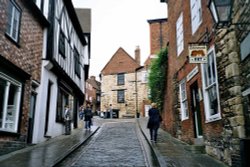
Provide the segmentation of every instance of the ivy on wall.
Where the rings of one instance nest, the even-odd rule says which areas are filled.
[[[153,59],[153,60],[151,63],[149,75],[149,80],[150,96],[150,100],[153,102],[157,103],[158,107],[158,108],[161,112],[163,108],[165,90],[166,84],[167,65],[168,55],[168,51],[166,47],[165,49],[163,49],[157,54],[157,58]]]

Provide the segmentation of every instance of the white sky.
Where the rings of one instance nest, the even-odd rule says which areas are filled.
[[[134,58],[134,51],[136,46],[140,46],[141,52],[141,66],[149,55],[150,51],[149,30],[149,25],[147,20],[153,19],[166,18],[167,16],[167,7],[166,3],[160,3],[160,0],[71,0],[76,8],[91,8],[91,13],[92,17],[91,24],[91,50],[90,71],[89,76],[94,75],[98,81],[99,75],[101,71],[120,46]]]

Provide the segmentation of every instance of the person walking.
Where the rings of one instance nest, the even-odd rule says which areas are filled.
[[[85,128],[86,130],[90,129],[89,130],[91,129],[92,119],[92,112],[90,106],[90,104],[87,104],[85,109],[84,110],[84,114]]]
[[[159,127],[160,127],[160,123],[162,120],[161,116],[158,109],[157,110],[157,105],[156,103],[152,103],[151,105],[152,107],[149,111],[149,118],[147,126],[148,130],[149,128],[150,133],[150,137],[151,141],[156,143],[157,139],[157,135]]]

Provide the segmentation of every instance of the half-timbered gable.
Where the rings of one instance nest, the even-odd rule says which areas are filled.
[[[72,17],[69,13],[75,11],[69,11],[62,0],[55,0],[55,7],[54,26],[53,51],[52,59],[56,61],[58,64],[82,91],[84,91],[82,81],[84,78],[84,63],[89,61],[83,60],[89,57],[85,56],[84,58],[84,53],[86,49],[86,42],[82,32],[77,32],[79,28],[75,28],[80,24],[73,24]]]

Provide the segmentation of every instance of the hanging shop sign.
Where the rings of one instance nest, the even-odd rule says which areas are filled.
[[[197,45],[191,44],[193,45],[189,45],[189,63],[207,63],[207,46],[205,45]]]

